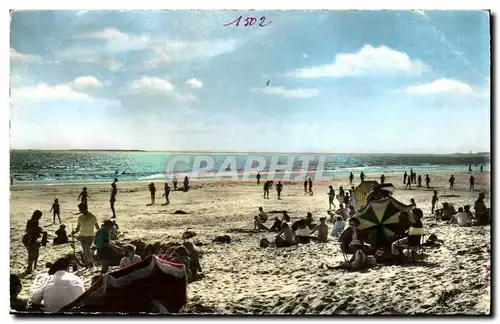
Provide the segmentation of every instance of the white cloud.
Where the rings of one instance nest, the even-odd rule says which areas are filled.
[[[268,87],[264,88],[255,90],[270,95],[280,95],[286,98],[308,98],[313,97],[319,95],[319,91],[316,89],[305,89],[301,88],[293,89],[289,89],[282,87]]]
[[[122,32],[115,28],[105,28],[103,30],[91,33],[89,33],[78,35],[73,38],[80,39],[98,39],[109,40],[119,38],[125,38],[129,36],[125,33],[122,33]]]
[[[51,85],[43,83],[33,86],[29,87],[25,87],[17,89],[12,89],[11,98],[13,102],[30,101],[62,100],[92,100],[92,97],[86,94],[82,93],[76,91],[66,84],[55,85]]]
[[[174,86],[167,80],[155,77],[144,76],[131,82],[127,84],[123,94],[129,94],[151,96],[164,96],[171,97],[178,100],[183,101],[188,101],[196,99],[193,95],[189,94],[183,94],[179,93],[174,90]]]
[[[363,76],[364,75],[387,75],[399,73],[414,74],[422,73],[426,68],[425,64],[419,60],[412,60],[406,53],[395,50],[385,46],[375,47],[369,45],[365,45],[356,53],[345,53],[337,54],[333,63],[324,65],[305,68],[296,69],[287,73],[290,77],[305,78],[336,77]]]
[[[93,88],[100,88],[104,85],[98,79],[92,76],[80,76],[82,77],[78,77],[74,80],[68,84],[70,86],[76,89],[80,89],[80,90],[84,89]]]
[[[20,62],[29,62],[27,63],[35,62],[39,60],[39,57],[35,55],[23,54],[19,52],[12,48],[10,48],[10,59],[11,61]]]
[[[201,88],[203,87],[203,83],[200,81],[194,78],[193,78],[186,81],[186,84],[193,88]]]
[[[415,94],[421,94],[442,93],[446,93],[453,92],[451,93],[472,94],[473,92],[471,86],[467,84],[460,81],[449,79],[442,78],[429,83],[422,84],[418,85],[408,86],[404,91]]]

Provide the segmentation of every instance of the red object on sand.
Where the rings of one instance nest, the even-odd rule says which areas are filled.
[[[154,300],[161,304],[171,313],[178,313],[187,302],[187,288],[188,280],[185,265],[170,262],[159,258],[154,255],[150,255],[142,261],[117,271],[106,274],[74,301],[63,308],[60,312],[79,313],[149,313],[153,311],[152,304]]]

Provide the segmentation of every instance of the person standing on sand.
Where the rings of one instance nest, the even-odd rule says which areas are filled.
[[[418,181],[417,179],[418,183],[418,187],[421,187],[422,183],[422,179],[421,175],[418,175]]]
[[[95,237],[95,246],[96,246],[99,259],[99,263],[101,264],[101,274],[107,273],[113,257],[113,251],[110,245],[110,232],[113,227],[113,223],[109,220],[105,220],[103,223],[101,228],[96,232]]]
[[[483,165],[481,165],[480,168],[480,172],[483,172]]]
[[[350,183],[351,184],[352,184],[354,177],[353,173],[351,172],[348,178]]]
[[[429,174],[427,174],[425,179],[427,188],[431,188],[430,187],[429,185],[431,180]]]
[[[474,185],[475,179],[472,174],[470,177],[470,190],[474,190]]]
[[[449,180],[450,186],[449,190],[450,189],[454,189],[454,187],[455,179],[453,175],[452,174]]]
[[[149,189],[151,197],[151,205],[154,205],[155,203],[155,197],[156,189],[154,183],[150,183],[149,185]]]
[[[344,190],[342,186],[340,186],[339,189],[338,199],[341,204],[343,203],[345,194]]]
[[[329,210],[331,210],[332,204],[334,208],[336,207],[334,203],[335,193],[335,192],[332,186],[329,186],[329,190],[330,189],[328,193],[327,193],[329,197]]]
[[[385,181],[385,177],[383,173],[380,178],[381,185],[382,183],[383,185]]]
[[[269,199],[269,193],[270,181],[266,181],[264,184],[263,188],[264,192],[264,199]]]
[[[412,167],[410,170],[410,175],[409,173],[410,179],[409,177],[410,182],[413,182],[413,177],[414,175]]]
[[[165,197],[166,201],[164,205],[168,205],[170,202],[169,200],[170,188],[167,182],[166,182],[164,186],[164,192],[163,196]]]
[[[432,196],[431,205],[432,203],[431,214],[434,214],[435,206],[439,199],[438,198],[438,192],[436,191],[434,191],[434,195]]]
[[[403,176],[403,184],[406,184],[407,176],[408,176],[406,170]]]
[[[364,172],[361,172],[360,174],[360,178],[361,182],[364,182],[365,176]]]
[[[93,267],[93,260],[92,256],[91,247],[94,241],[95,236],[94,227],[97,231],[100,229],[99,225],[95,216],[88,211],[88,206],[80,204],[79,206],[81,215],[78,218],[76,230],[72,231],[72,235],[73,235],[79,232],[81,233],[80,238],[81,245],[83,250],[84,261],[87,268]]]
[[[259,171],[256,177],[257,181],[257,184],[261,184],[260,183],[261,176]]]
[[[313,183],[311,179],[310,177],[308,180],[308,192],[311,197],[313,194],[313,193],[312,189]]]
[[[187,176],[185,176],[184,181],[184,190],[186,193],[189,189],[189,180]]]
[[[42,228],[39,226],[39,222],[43,214],[40,210],[35,210],[32,216],[28,221],[26,225],[25,234],[22,240],[23,245],[27,248],[28,255],[27,268],[25,272],[26,274],[30,274],[32,272],[33,268],[36,269],[39,255],[40,246],[42,245],[38,240],[44,233]]]
[[[174,189],[175,192],[177,189],[177,182],[178,184],[177,179],[174,175],[173,181],[173,185]]]
[[[112,189],[112,191],[110,199],[110,205],[112,213],[113,214],[111,218],[116,218],[115,207],[114,207],[116,199],[117,192],[117,188],[116,184],[118,181],[118,179],[116,177],[111,185]]]
[[[281,193],[283,188],[283,184],[282,186],[281,182],[280,180],[276,186],[277,196],[278,201],[279,200],[281,200]]]
[[[58,199],[55,199],[50,211],[49,212],[53,211],[53,224],[55,224],[55,223],[56,215],[58,219],[60,224],[61,224],[60,212],[60,208],[59,204]]]
[[[304,184],[304,192],[307,193],[308,182],[307,179],[305,179]]]
[[[471,171],[472,173],[472,166],[473,165],[469,164],[469,170],[468,168],[470,174]]]
[[[411,179],[409,176],[406,183],[405,189],[410,189],[411,191]]]
[[[81,203],[87,206],[87,202],[90,197],[88,195],[87,191],[87,187],[84,187],[77,200],[80,201],[81,199]]]

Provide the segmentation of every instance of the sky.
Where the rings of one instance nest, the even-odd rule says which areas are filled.
[[[105,11],[16,11],[11,14],[10,91],[11,149],[118,149],[186,151],[193,150],[255,152],[402,153],[490,152],[490,51],[489,14],[481,11]],[[251,26],[245,26],[246,17],[254,17],[258,20]],[[229,24],[242,15],[239,25]]]

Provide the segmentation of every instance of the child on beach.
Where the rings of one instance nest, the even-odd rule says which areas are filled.
[[[65,231],[66,227],[64,224],[61,224],[59,228],[55,233],[56,237],[53,240],[53,244],[56,245],[64,244],[69,242],[69,241],[66,230]]]
[[[58,219],[60,224],[61,224],[60,212],[60,208],[59,204],[58,199],[55,199],[53,204],[49,212],[53,211],[53,224],[55,224],[55,223],[56,215]]]
[[[334,203],[335,195],[335,191],[332,186],[329,186],[329,192],[327,193],[329,198],[329,210],[331,210],[332,204],[334,208],[336,207]]]
[[[190,268],[193,279],[193,281],[198,279],[198,273],[203,271],[202,270],[200,262],[200,257],[199,253],[192,242],[184,242],[183,245],[185,247],[188,252],[190,260]]]
[[[87,205],[88,199],[90,199],[90,198],[87,192],[87,187],[84,187],[77,200],[81,201],[82,204]]]
[[[141,262],[141,257],[135,254],[135,247],[132,245],[127,245],[124,250],[125,250],[126,256],[125,256],[120,260],[120,264],[119,265],[120,269],[124,268],[136,263]]]
[[[268,228],[267,227],[263,225],[262,221],[260,220],[258,216],[255,216],[254,219],[254,230],[268,230]]]
[[[101,274],[107,273],[112,257],[112,249],[111,251],[109,232],[113,228],[113,223],[109,220],[105,220],[103,223],[101,228],[96,232],[95,239],[95,246],[96,246],[100,264],[101,264]]]

